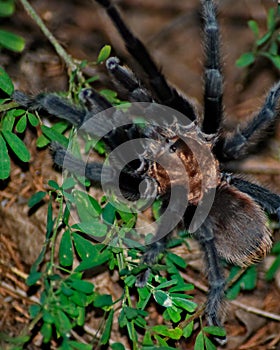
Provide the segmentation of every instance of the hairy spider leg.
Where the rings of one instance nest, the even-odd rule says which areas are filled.
[[[208,274],[209,290],[207,299],[205,312],[209,325],[212,325],[221,327],[220,317],[222,313],[222,306],[224,297],[224,293],[225,281],[215,245],[214,241],[215,241],[213,230],[211,228],[211,224],[206,220],[200,228],[196,231],[195,236],[201,245],[203,249],[205,256],[205,260]],[[215,337],[216,341],[220,343],[221,345],[226,343],[226,337]]]
[[[111,120],[108,119],[106,114],[95,120],[95,115],[104,110],[113,107],[105,98],[93,89],[84,89],[80,94],[80,99],[86,108],[78,108],[62,97],[54,94],[40,94],[34,97],[31,97],[19,91],[15,91],[13,97],[16,102],[23,106],[32,110],[39,109],[44,109],[51,114],[67,121],[79,128],[85,127],[85,131],[93,136],[103,135],[104,125],[111,123],[110,132],[104,135],[103,139],[107,147],[112,150],[116,149],[119,145],[126,141],[139,137],[139,131],[136,125],[131,124],[124,128],[115,128],[113,120],[118,112],[118,117],[122,117],[121,112],[112,108]],[[67,150],[57,143],[52,143],[51,147],[54,163],[61,168],[67,169],[73,174],[85,176],[90,180],[94,182],[101,183],[101,170],[102,172],[102,180],[109,183],[113,178],[114,172],[112,168],[104,167],[100,164],[95,162],[91,163],[87,163],[72,156]],[[136,172],[134,168],[127,165],[125,169],[120,172],[121,179],[120,184],[120,188],[126,199],[137,200],[140,196],[139,187],[142,181],[147,179]],[[121,157],[123,152],[118,152],[117,156]],[[115,159],[116,163],[122,159]],[[136,152],[134,159],[138,158]]]
[[[268,214],[277,214],[279,222],[280,220],[280,196],[258,185],[245,180],[233,175],[229,175],[229,179],[227,180],[229,184],[235,187],[242,192],[247,194],[265,210]]]
[[[79,126],[84,120],[86,112],[85,108],[79,108],[71,103],[66,99],[62,97],[52,93],[41,93],[33,97],[31,97],[20,91],[16,90],[13,94],[13,100],[23,107],[33,110],[38,110],[43,109],[51,115],[53,115],[65,120],[75,126]]]
[[[179,111],[188,117],[192,121],[196,119],[195,111],[191,103],[178,93],[176,89],[169,85],[164,76],[159,69],[142,42],[136,37],[133,34],[124,22],[116,6],[109,0],[95,0],[105,8],[107,13],[116,27],[124,41],[128,51],[141,67],[147,76],[149,85],[155,98],[158,103],[166,105]]]
[[[237,159],[246,155],[249,151],[251,147],[257,144],[259,140],[263,138],[266,133],[267,129],[274,124],[279,114],[280,83],[279,82],[271,88],[261,109],[257,115],[244,127],[242,128],[238,125],[232,136],[221,138],[216,147],[218,151],[217,154],[220,160],[227,160]]]
[[[141,263],[151,266],[156,263],[156,262],[159,257],[159,255],[165,251],[170,235],[173,231],[176,226],[182,221],[182,215],[179,214],[182,208],[182,203],[186,202],[186,190],[180,186],[175,186],[172,188],[173,194],[176,198],[176,201],[172,201],[172,205],[170,205],[170,193],[168,193],[162,198],[161,215],[156,232],[153,238],[153,242],[147,248],[141,259]],[[144,287],[148,280],[150,268],[147,269],[147,270],[137,276],[136,287]]]
[[[82,90],[80,94],[80,99],[87,109],[87,112],[83,122],[80,126],[86,132],[94,136],[98,136],[102,135],[102,139],[110,150],[114,150],[121,144],[132,137],[136,138],[138,136],[136,127],[130,123],[126,128],[119,128],[115,127],[116,121],[122,119],[124,123],[129,122],[127,118],[122,115],[122,111],[118,111],[109,101],[94,89],[91,88]],[[111,130],[108,133],[107,130]]]
[[[92,136],[104,135],[103,139],[107,147],[111,150],[113,150],[126,140],[139,137],[139,129],[133,124],[128,125],[126,128],[118,128],[114,127],[114,118],[121,118],[121,112],[116,110],[110,102],[96,91],[93,89],[83,89],[79,96],[84,107],[78,107],[70,103],[67,99],[52,93],[42,93],[31,97],[20,91],[15,91],[13,95],[13,99],[22,106],[32,110],[44,109],[46,111],[50,114],[65,120],[71,124],[78,128],[85,128],[85,131]],[[108,114],[100,115],[100,118],[94,118],[97,114],[111,108],[112,108],[111,113],[108,113],[112,120],[108,119]],[[107,125],[106,129],[111,131],[108,133],[103,133],[104,129],[104,125]],[[111,128],[107,127],[111,124]]]
[[[212,0],[202,0],[202,9],[204,20],[204,40],[205,50],[204,85],[204,117],[202,127],[202,131],[208,134],[216,133],[219,129],[223,116],[223,79],[221,71],[220,54],[219,29],[216,17],[216,10]]]
[[[51,147],[51,151],[52,157],[54,162],[58,167],[66,169],[72,173],[76,175],[85,176],[90,180],[99,184],[101,183],[101,174],[104,170],[103,177],[106,170],[106,176],[109,180],[112,176],[112,170],[108,167],[105,166],[101,163],[94,162],[87,164],[82,160],[75,157],[69,153],[66,149],[56,142],[52,142]]]
[[[119,59],[116,57],[110,57],[106,62],[106,66],[108,71],[116,83],[119,91],[124,93],[127,99],[132,102],[152,102],[153,100],[149,92],[144,88],[143,88],[141,83],[130,69],[121,65]]]
[[[111,166],[107,166],[102,163],[95,162],[91,162],[87,163],[82,160],[78,159],[72,155],[63,147],[57,142],[53,142],[51,146],[51,151],[54,163],[61,168],[66,169],[75,175],[85,176],[89,180],[99,185],[101,184],[111,186],[113,187],[117,185],[113,181],[115,177],[115,170]],[[144,177],[136,173],[130,173],[125,171],[121,171],[120,176],[119,187],[121,191],[125,198],[130,200],[135,201],[139,199],[141,195],[139,188],[141,182],[146,180]]]

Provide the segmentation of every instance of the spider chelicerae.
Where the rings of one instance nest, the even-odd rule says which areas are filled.
[[[123,150],[114,154],[109,164],[104,165],[97,162],[86,163],[72,156],[68,151],[58,144],[52,144],[52,152],[54,163],[77,174],[85,175],[89,180],[118,187],[122,196],[132,202],[142,199],[161,197],[162,201],[161,213],[165,213],[160,220],[153,241],[142,258],[142,262],[151,266],[165,249],[169,234],[177,223],[181,222],[187,230],[191,231],[200,244],[204,252],[209,284],[209,291],[205,311],[208,323],[212,325],[221,326],[225,281],[220,262],[220,257],[239,266],[246,266],[264,257],[271,247],[272,242],[271,234],[266,225],[266,213],[275,214],[280,220],[280,197],[266,189],[239,176],[225,172],[228,161],[246,157],[269,127],[274,124],[278,114],[277,107],[280,94],[280,82],[271,88],[262,107],[247,125],[238,125],[231,134],[223,128],[223,83],[219,47],[219,28],[217,23],[215,6],[212,0],[201,0],[204,25],[205,60],[204,69],[204,117],[199,119],[192,103],[168,83],[143,44],[128,28],[121,17],[118,10],[110,0],[95,0],[103,6],[122,37],[128,51],[142,69],[146,79],[139,78],[115,57],[109,58],[106,63],[107,69],[115,82],[127,96],[128,100],[135,103],[137,112],[144,111],[146,117],[144,125],[131,122],[120,109],[115,109],[106,99],[93,89],[84,89],[80,94],[82,106],[75,106],[56,94],[40,94],[32,98],[17,90],[14,94],[14,99],[21,105],[31,109],[44,109],[50,114],[66,120],[78,128],[102,139],[106,145],[108,153],[113,152],[131,140],[130,157],[125,156]],[[149,274],[149,267],[145,272],[138,276],[137,286],[141,287],[146,284]],[[210,199],[206,210],[201,204],[207,202],[206,198]],[[106,112],[104,117],[102,111]]]

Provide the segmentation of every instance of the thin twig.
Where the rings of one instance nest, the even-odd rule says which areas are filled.
[[[280,315],[279,315],[262,310],[242,303],[236,300],[231,300],[230,303],[250,313],[251,313],[280,322]],[[208,292],[208,287],[201,283],[184,273],[181,273],[182,277],[188,282],[193,284],[196,288],[204,292]]]
[[[51,43],[55,49],[57,53],[63,60],[66,64],[68,68],[71,72],[75,71],[77,69],[77,65],[74,60],[64,49],[59,43],[52,33],[51,33],[35,10],[34,9],[27,0],[19,0],[23,6],[25,10],[40,28],[44,34],[48,39]]]
[[[242,303],[236,300],[234,300],[230,303],[246,311],[254,314],[280,322],[280,315],[279,315],[262,310]]]
[[[18,288],[15,288],[7,283],[3,281],[0,281],[0,287],[1,287],[14,294],[21,298],[23,298],[28,301],[31,302],[38,304],[40,304],[40,299],[34,296],[28,296],[26,292]]]

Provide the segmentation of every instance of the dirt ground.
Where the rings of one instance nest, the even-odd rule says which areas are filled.
[[[46,190],[48,179],[59,179],[60,174],[53,169],[48,150],[40,151],[36,150],[34,135],[28,132],[24,140],[32,154],[32,158],[29,167],[21,167],[13,161],[10,180],[0,183],[0,331],[16,336],[29,321],[28,310],[30,302],[24,280],[39,252],[45,235],[45,207],[30,215],[28,211],[27,200],[35,191]],[[203,47],[201,40],[200,0],[195,0],[120,0],[118,3],[128,23],[147,45],[170,82],[201,105],[203,99],[202,80],[203,58]],[[243,120],[259,108],[270,86],[279,79],[280,74],[266,59],[259,59],[251,70],[236,68],[235,61],[240,55],[250,49],[254,38],[247,25],[248,19],[255,19],[260,25],[261,30],[265,31],[267,9],[277,4],[271,0],[219,0],[219,20],[221,27],[225,99],[224,100],[228,126],[233,126],[238,120]],[[72,57],[82,60],[95,61],[101,46],[111,43],[115,53],[129,63],[131,59],[127,55],[120,39],[104,12],[93,1],[79,0],[36,0],[31,2],[51,31]],[[265,272],[272,262],[274,257],[267,257],[265,261],[258,266],[258,284],[256,289],[249,293],[241,293],[236,301],[228,304],[228,315],[225,325],[229,338],[229,344],[223,349],[280,349],[280,272],[270,284],[265,279]],[[1,19],[0,28],[12,31],[23,36],[26,41],[26,47],[23,53],[17,54],[4,50],[0,51],[0,66],[4,67],[12,78],[16,88],[31,93],[37,93],[41,91],[67,91],[67,76],[65,67],[48,41],[18,3],[16,12],[11,18]],[[232,168],[253,178],[280,195],[280,129],[278,125],[266,148],[246,161],[232,164]],[[207,283],[202,271],[197,270],[196,264],[190,264],[185,277],[189,281],[199,281],[195,295],[195,300],[201,302],[205,300],[206,294],[203,290]],[[105,86],[110,86],[110,82],[103,68],[92,68],[87,70],[86,74],[93,75],[97,73]],[[100,283],[106,281],[108,290],[112,292],[115,288],[113,280],[108,275],[100,277]],[[181,349],[193,349],[193,341],[179,345]],[[244,309],[249,306],[261,310],[261,316]],[[265,311],[279,317],[277,322],[265,316]],[[35,338],[32,349],[38,349]],[[279,234],[275,229],[275,241]],[[119,336],[115,330],[116,341]]]

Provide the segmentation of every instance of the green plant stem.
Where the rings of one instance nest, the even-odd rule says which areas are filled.
[[[55,242],[56,242],[59,225],[63,222],[63,197],[62,193],[57,193],[58,197],[56,200],[59,204],[59,211],[56,220],[55,228],[54,228],[52,237],[51,238],[51,249],[50,264],[50,268],[53,269],[55,264],[54,265],[55,253]]]
[[[77,70],[77,65],[73,59],[64,49],[59,43],[52,33],[49,30],[34,9],[27,0],[19,0],[23,6],[25,10],[40,28],[44,34],[48,39],[51,43],[55,49],[57,53],[63,60],[66,64],[68,68],[71,72]]]

